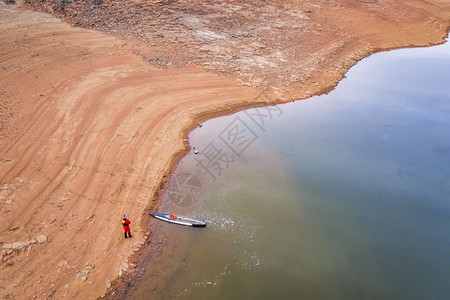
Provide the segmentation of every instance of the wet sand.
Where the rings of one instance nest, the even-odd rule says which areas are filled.
[[[307,83],[282,86],[276,84],[261,97],[262,87],[256,85],[244,86],[245,78],[232,73],[218,75],[192,63],[179,67],[159,68],[142,59],[142,44],[86,29],[76,28],[49,15],[0,4],[0,214],[2,218],[0,241],[3,245],[31,241],[39,235],[46,235],[49,240],[9,251],[4,247],[0,269],[0,298],[50,298],[73,297],[97,298],[107,289],[107,281],[115,279],[129,267],[127,260],[145,241],[150,233],[145,230],[146,209],[152,205],[169,172],[187,147],[186,134],[200,119],[226,113],[251,105],[269,104],[303,98],[334,86],[351,64],[337,68],[333,67],[344,58],[354,60],[356,50],[360,59],[377,50],[414,45],[421,46],[440,43],[447,32],[449,14],[442,11],[442,18],[436,18],[443,7],[421,11],[425,16],[400,25],[413,29],[400,33],[372,34],[369,28],[377,28],[376,23],[362,27],[361,31],[373,44],[362,53],[356,41],[345,45],[339,57],[322,55],[321,72],[312,72]],[[133,239],[124,241],[119,217],[126,212],[132,221]],[[332,76],[320,77],[329,68]],[[79,272],[88,271],[86,278],[81,277]],[[448,5],[441,1],[434,1],[440,5]]]

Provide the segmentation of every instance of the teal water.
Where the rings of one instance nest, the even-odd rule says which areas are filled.
[[[158,245],[146,261],[146,269],[137,286],[128,288],[127,295],[134,299],[271,299],[275,298],[316,299],[448,299],[450,295],[450,43],[435,47],[398,50],[376,54],[358,63],[331,93],[306,100],[267,108],[252,109],[209,121],[190,135],[190,144],[201,152],[187,155],[178,166],[168,192],[159,210],[189,215],[206,220],[209,225],[204,229],[186,228],[155,220],[151,225],[155,235],[152,242]]]

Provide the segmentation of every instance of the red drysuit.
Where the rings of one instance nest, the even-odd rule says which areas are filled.
[[[126,232],[130,233],[130,226],[129,226],[131,223],[128,219],[124,218],[122,222],[122,223],[125,233],[128,233]]]

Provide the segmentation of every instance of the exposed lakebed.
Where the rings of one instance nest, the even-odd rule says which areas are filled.
[[[331,93],[302,101],[264,108],[255,108],[207,121],[190,135],[190,144],[195,148],[178,165],[159,210],[188,215],[208,221],[205,229],[187,228],[156,220],[151,221],[153,251],[146,260],[146,271],[142,274],[138,285],[125,290],[134,299],[180,298],[217,299],[265,299],[282,298],[315,299],[443,299],[449,296],[450,264],[448,256],[450,245],[450,44],[435,47],[397,50],[373,55],[357,64]]]

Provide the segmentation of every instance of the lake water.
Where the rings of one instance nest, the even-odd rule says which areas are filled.
[[[129,298],[140,299],[448,299],[450,295],[450,43],[435,47],[398,50],[376,54],[358,63],[330,94],[268,108],[256,108],[208,121],[190,134],[190,143],[200,153],[195,155],[193,150],[179,164],[159,211],[168,211],[200,218],[209,222],[205,229],[188,228],[156,220],[151,222],[154,250],[146,259],[146,271],[140,275],[139,284],[126,290]]]

